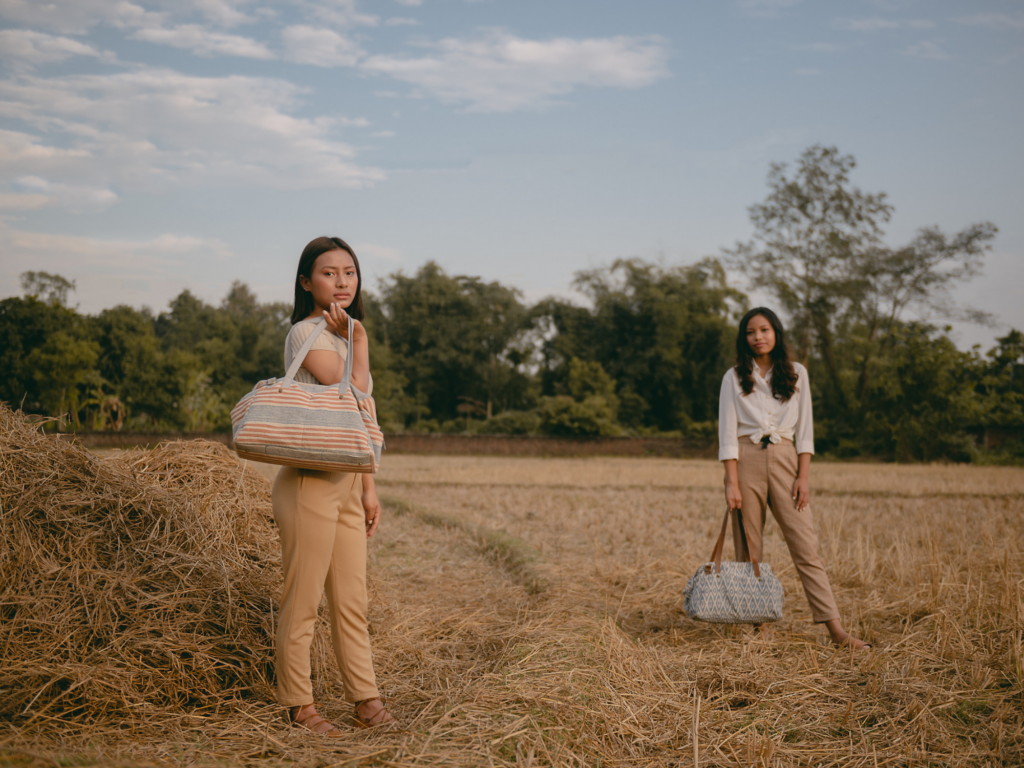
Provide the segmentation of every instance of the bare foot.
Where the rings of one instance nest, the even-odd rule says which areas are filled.
[[[851,647],[855,650],[870,650],[872,646],[846,632],[838,618],[825,622],[830,635],[833,645],[840,648],[845,647]]]

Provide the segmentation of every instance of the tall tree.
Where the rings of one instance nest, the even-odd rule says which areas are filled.
[[[837,398],[843,408],[847,407],[834,348],[834,328],[831,320],[858,302],[867,285],[858,268],[866,252],[879,246],[883,223],[888,221],[893,210],[884,193],[865,193],[850,184],[850,172],[857,166],[853,156],[840,154],[837,148],[814,145],[801,154],[792,176],[786,163],[772,163],[768,177],[769,194],[765,201],[748,208],[755,231],[753,242],[738,244],[729,254],[729,263],[747,274],[752,287],[767,289],[776,299],[789,319],[796,355],[805,365],[816,346],[822,357]]]
[[[706,422],[717,418],[717,395],[721,377],[732,361],[732,311],[744,297],[726,284],[726,275],[720,263],[712,259],[688,266],[666,268],[634,259],[616,261],[610,268],[577,272],[575,286],[592,300],[591,310],[548,299],[533,310],[544,337],[542,347],[545,394],[568,393],[572,358],[596,361],[616,383],[620,418],[633,427],[649,426],[664,431],[686,429],[694,422]]]
[[[914,306],[975,320],[983,318],[978,312],[957,311],[949,297],[951,287],[976,275],[997,229],[990,223],[976,224],[949,238],[936,227],[922,229],[910,244],[894,250],[882,244],[883,227],[894,211],[883,193],[866,193],[851,184],[850,175],[857,164],[851,155],[842,155],[837,148],[814,145],[801,155],[792,174],[786,164],[773,164],[768,176],[769,196],[749,209],[755,231],[754,240],[727,251],[729,264],[745,273],[753,287],[767,289],[785,313],[798,358],[807,364],[815,353],[827,378],[828,405],[849,417],[858,411],[869,386],[876,357],[893,343],[907,310]],[[850,367],[841,358],[844,354],[857,359],[855,376],[846,375]]]
[[[75,281],[69,280],[58,274],[53,274],[43,271],[26,271],[20,275],[20,280],[24,293],[28,296],[38,297],[52,305],[67,306],[68,295],[75,290]]]
[[[379,299],[385,335],[393,354],[394,369],[407,380],[407,393],[438,419],[455,419],[459,414],[460,397],[484,402],[487,414],[519,405],[529,387],[529,380],[508,356],[509,346],[522,329],[526,314],[518,291],[495,282],[486,283],[477,277],[447,275],[435,262],[427,262],[415,275],[393,274],[383,284]]]

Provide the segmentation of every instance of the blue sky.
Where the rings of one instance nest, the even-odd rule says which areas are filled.
[[[986,219],[1001,229],[983,275],[956,296],[996,315],[997,328],[955,327],[960,344],[987,343],[1011,326],[1024,327],[1024,127],[1024,2],[741,0],[734,2],[558,0],[290,0],[0,0],[0,296],[19,294],[18,274],[27,269],[55,271],[78,282],[74,299],[86,313],[121,303],[162,309],[184,287],[216,303],[234,278],[248,282],[263,300],[289,299],[298,254],[306,241],[320,234],[340,235],[355,246],[371,290],[379,278],[435,260],[451,273],[477,274],[518,286],[529,301],[551,294],[572,296],[572,274],[628,255],[686,264],[750,236],[746,207],[763,199],[769,163],[794,160],[811,143],[834,144],[859,160],[854,181],[866,191],[886,191],[896,209],[886,240],[896,246],[929,224],[950,232]]]

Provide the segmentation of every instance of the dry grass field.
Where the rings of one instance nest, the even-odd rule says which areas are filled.
[[[847,627],[877,646],[867,654],[833,649],[814,624],[777,527],[768,524],[764,560],[772,564],[786,588],[786,617],[764,639],[744,627],[719,627],[692,622],[682,611],[682,588],[711,550],[723,510],[720,468],[713,462],[652,459],[530,459],[388,456],[378,480],[386,517],[370,546],[371,626],[378,677],[400,726],[329,741],[286,728],[267,687],[189,710],[132,711],[117,718],[32,717],[33,706],[0,724],[0,761],[10,765],[623,766],[931,766],[1020,766],[1024,756],[1024,469],[819,463],[812,467],[812,502],[822,550]],[[318,702],[325,713],[341,722],[348,713],[323,636],[314,647]],[[266,520],[269,486],[251,470],[272,478],[274,467],[234,468],[256,495],[244,513]],[[100,461],[146,466],[139,453],[113,454]],[[190,476],[194,488],[202,481],[201,467]]]

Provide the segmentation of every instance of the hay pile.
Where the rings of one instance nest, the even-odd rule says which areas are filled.
[[[242,467],[222,445],[202,441],[165,444],[152,451],[129,452],[102,460],[83,448],[42,433],[19,414],[0,404],[0,659],[0,719],[22,724],[56,720],[83,724],[117,718],[151,717],[159,711],[215,707],[247,697],[272,698],[273,597],[278,595],[280,572],[267,480]]]

